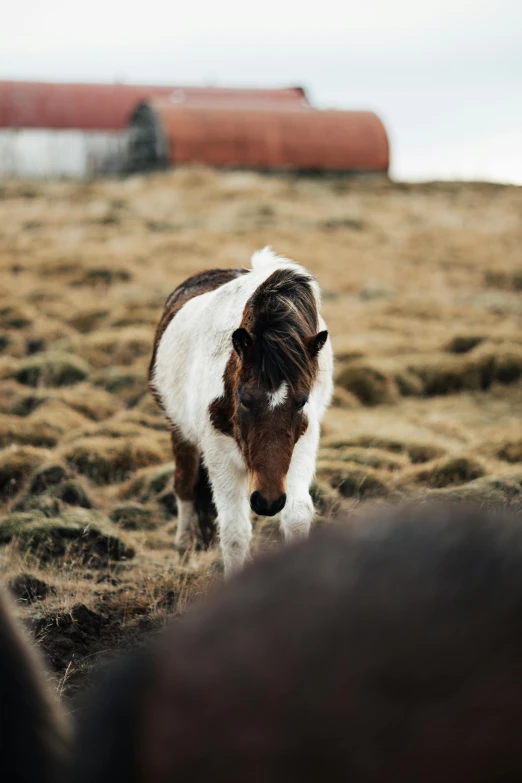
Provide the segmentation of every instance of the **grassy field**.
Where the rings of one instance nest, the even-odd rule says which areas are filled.
[[[248,265],[250,253],[267,244],[305,265],[317,276],[323,290],[324,310],[336,353],[336,394],[325,422],[314,493],[320,524],[326,524],[338,508],[420,496],[463,498],[477,503],[521,505],[522,489],[522,189],[480,184],[397,185],[382,179],[348,180],[299,179],[190,169],[154,177],[89,183],[3,183],[0,193],[0,569],[19,599],[19,611],[37,636],[53,668],[59,690],[72,695],[97,660],[153,631],[222,577],[218,550],[194,551],[182,558],[174,552],[175,506],[171,485],[172,467],[167,429],[144,385],[154,328],[168,292],[186,277],[204,268]],[[279,543],[277,519],[254,521],[254,551]]]

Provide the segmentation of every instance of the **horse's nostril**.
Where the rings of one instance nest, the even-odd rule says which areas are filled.
[[[264,515],[266,506],[267,505],[265,500],[259,491],[254,491],[250,497],[250,504],[252,509],[256,514],[260,515]]]

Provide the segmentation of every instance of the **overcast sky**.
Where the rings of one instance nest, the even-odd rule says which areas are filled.
[[[79,4],[69,0],[3,2],[0,30],[0,78],[102,81],[118,80],[161,83],[272,86],[303,85],[316,105],[373,109],[383,118],[391,138],[392,174],[400,179],[475,178],[522,183],[522,0],[387,0],[365,0],[354,3],[338,0],[322,0],[312,3],[279,0],[250,1],[150,0],[138,3],[121,0],[93,0]]]

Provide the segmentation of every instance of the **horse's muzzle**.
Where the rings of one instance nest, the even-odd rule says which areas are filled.
[[[258,491],[254,491],[250,497],[250,504],[252,509],[257,515],[264,516],[273,516],[279,512],[284,508],[286,501],[286,495],[284,492],[277,500],[270,502]]]

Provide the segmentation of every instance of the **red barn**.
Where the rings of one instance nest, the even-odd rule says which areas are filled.
[[[322,110],[289,102],[278,105],[258,102],[239,103],[211,101],[176,104],[162,98],[155,98],[135,111],[130,125],[129,158],[131,169],[141,171],[191,163],[202,163],[217,167],[248,168],[264,170],[291,170],[313,172],[387,172],[389,165],[389,143],[385,129],[379,118],[371,112]]]

